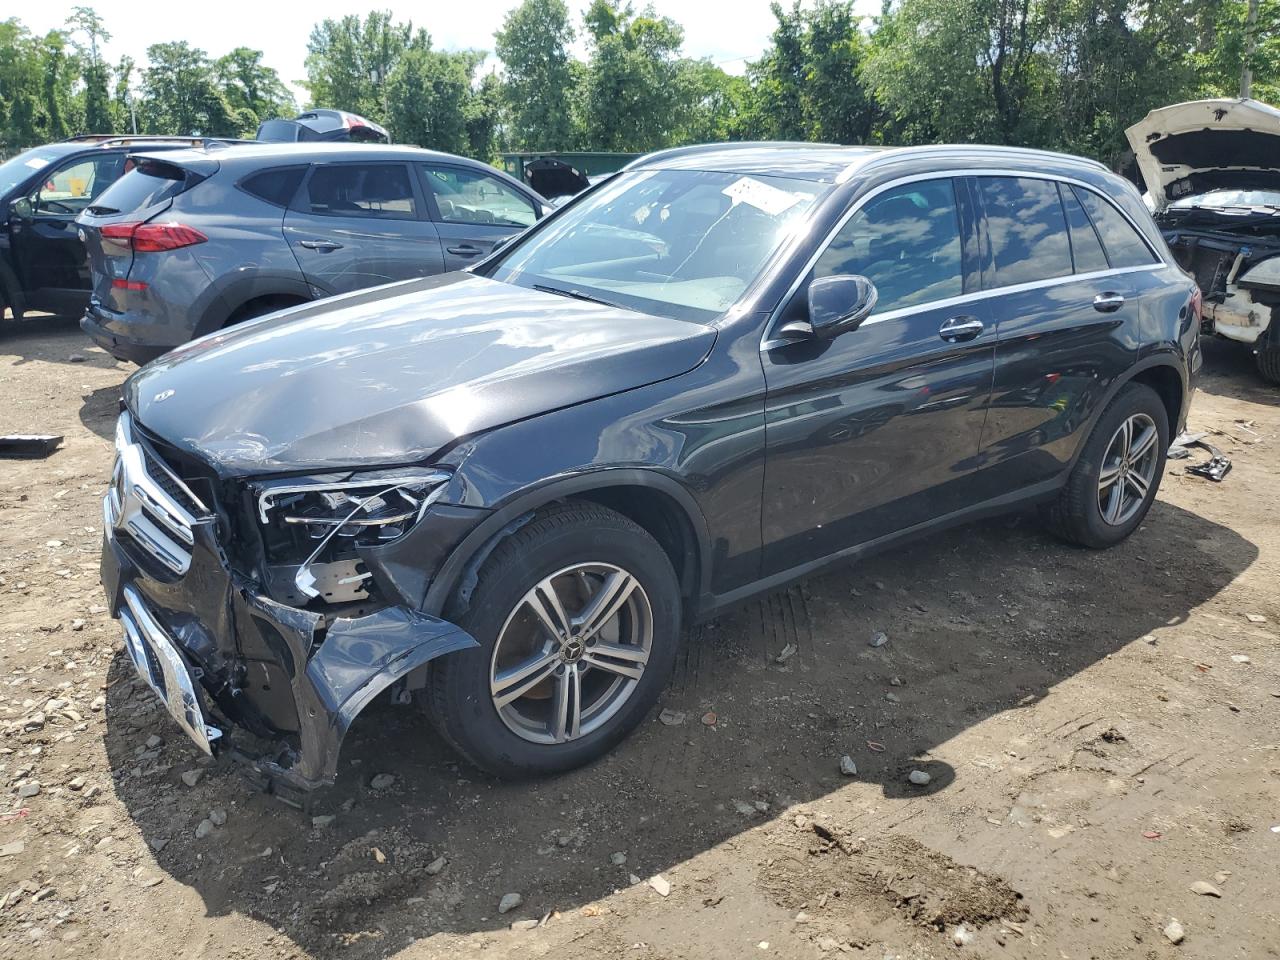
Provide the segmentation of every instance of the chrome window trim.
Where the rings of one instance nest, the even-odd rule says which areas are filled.
[[[1118,212],[1137,233],[1157,262],[1149,264],[1072,274],[1019,284],[992,287],[938,300],[929,301],[870,315],[862,326],[894,319],[922,311],[974,302],[988,297],[1059,285],[1064,283],[1162,269],[1169,265],[1144,232],[1125,211],[1089,183],[1070,176],[1043,172],[1000,168],[982,169],[963,168],[934,171],[909,175],[883,183],[857,199],[829,231],[800,271],[770,314],[761,337],[760,352],[766,352],[797,341],[770,337],[783,311],[823,254],[851,218],[867,203],[885,191],[908,184],[946,178],[955,179],[970,177],[1010,177],[1042,180],[1073,185],[1092,192]]]

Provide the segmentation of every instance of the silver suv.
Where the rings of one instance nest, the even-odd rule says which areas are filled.
[[[92,272],[92,296],[81,326],[92,339],[117,358],[142,364],[193,338],[288,306],[364,288],[462,269],[486,255],[497,242],[529,226],[551,209],[537,193],[486,164],[456,156],[412,147],[336,144],[215,147],[130,156],[133,167],[76,219]]]

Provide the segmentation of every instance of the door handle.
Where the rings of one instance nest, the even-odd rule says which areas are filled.
[[[463,244],[461,245],[448,247],[447,252],[457,255],[467,257],[478,255],[483,252],[480,248],[470,244]]]
[[[324,253],[331,252],[343,248],[342,244],[333,241],[319,240],[302,240],[299,245],[306,249],[315,250]]]
[[[1125,302],[1125,297],[1119,293],[1113,292],[1105,292],[1096,296],[1093,301],[1093,306],[1097,311],[1105,313],[1115,312],[1122,307]]]
[[[950,318],[943,323],[939,330],[939,336],[949,342],[957,342],[971,340],[979,336],[985,328],[983,324],[977,317],[962,315]]]

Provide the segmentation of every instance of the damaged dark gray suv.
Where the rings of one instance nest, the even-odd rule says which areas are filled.
[[[980,516],[1036,503],[1064,539],[1093,548],[1119,543],[1141,523],[1156,493],[1170,435],[1184,424],[1198,362],[1196,286],[1174,264],[1137,192],[1097,164],[1075,158],[1002,148],[950,147],[875,150],[780,143],[676,149],[644,158],[576,199],[467,272],[395,284],[278,312],[182,346],[128,379],[105,515],[104,585],[136,666],[202,750],[238,749],[274,789],[306,789],[332,780],[348,724],[376,696],[423,707],[445,739],[481,768],[506,777],[564,771],[598,756],[622,739],[655,704],[670,671],[683,625],[836,562]]]

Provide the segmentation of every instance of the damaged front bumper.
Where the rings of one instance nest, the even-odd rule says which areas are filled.
[[[121,619],[127,650],[140,675],[160,697],[176,721],[203,751],[212,754],[228,749],[253,765],[267,786],[305,792],[334,781],[341,742],[355,716],[378,694],[438,656],[476,646],[475,640],[458,626],[401,606],[387,606],[360,616],[330,617],[274,602],[231,568],[217,538],[215,517],[193,515],[163,488],[128,473],[127,457],[103,503],[105,528],[101,573],[112,615]],[[272,743],[268,750],[241,750],[234,742],[240,733]]]

